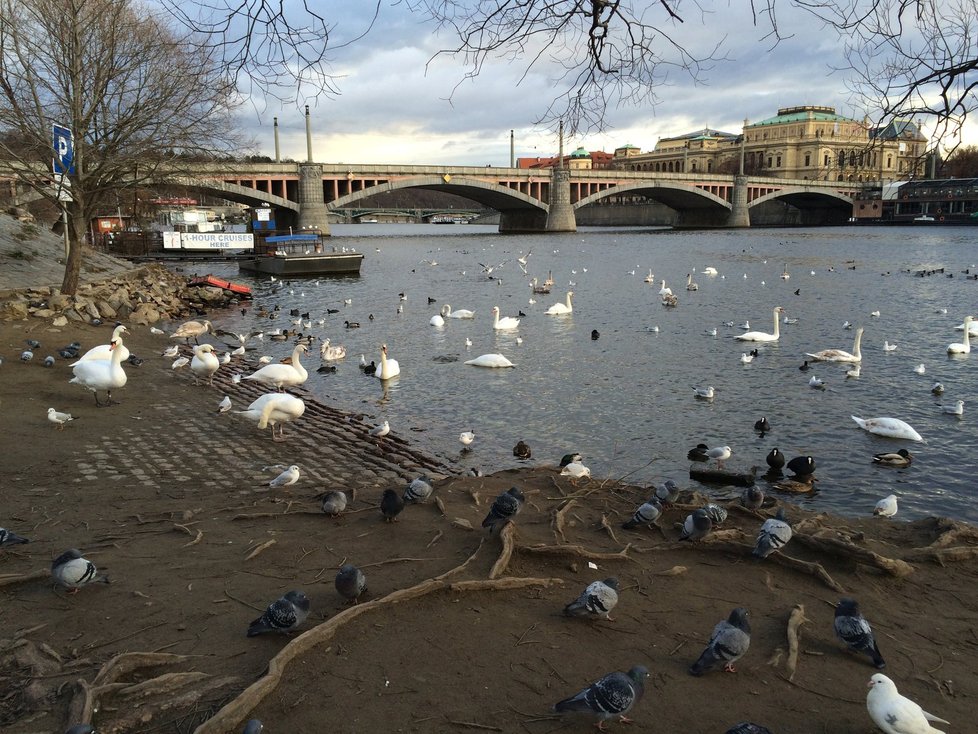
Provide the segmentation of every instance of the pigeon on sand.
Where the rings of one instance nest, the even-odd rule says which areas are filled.
[[[84,558],[77,549],[69,549],[56,558],[51,565],[51,576],[71,594],[76,593],[81,587],[96,581],[109,582],[105,577],[98,577],[96,566],[90,561]]]
[[[277,632],[288,633],[300,626],[309,614],[310,601],[303,592],[298,590],[292,590],[269,605],[260,617],[251,622],[246,636],[251,637],[270,632]]]
[[[346,494],[340,490],[332,490],[325,493],[322,498],[322,510],[326,515],[333,516],[341,514],[346,508],[348,500]]]
[[[30,542],[28,539],[4,528],[0,527],[0,548],[8,545],[23,544]]]
[[[697,661],[688,669],[691,675],[700,676],[722,663],[724,672],[735,672],[734,663],[747,652],[750,644],[750,626],[748,621],[749,613],[745,608],[739,607],[731,611],[728,618],[717,624],[707,645]]]
[[[357,603],[359,596],[366,591],[367,585],[366,578],[362,571],[352,564],[347,563],[341,566],[335,578],[335,586],[339,594],[352,603]]]
[[[521,509],[525,498],[521,490],[516,487],[513,487],[506,492],[498,496],[494,501],[489,512],[482,523],[482,527],[489,528],[491,533],[498,531],[516,516]]]
[[[861,613],[857,602],[853,598],[843,597],[836,607],[834,622],[834,630],[838,638],[852,651],[866,653],[872,659],[874,666],[878,669],[883,669],[886,664],[880,653],[878,646],[869,623]]]
[[[556,713],[575,713],[586,714],[598,720],[595,725],[599,731],[607,731],[604,722],[617,716],[622,723],[632,722],[626,715],[641,698],[644,692],[644,683],[650,672],[643,666],[635,666],[626,673],[616,671],[608,674],[574,695],[555,704],[552,710]]]
[[[871,677],[868,684],[867,705],[869,716],[879,729],[886,734],[946,734],[942,731],[931,726],[929,722],[948,724],[950,723],[925,711],[915,702],[899,694],[896,686],[892,680],[883,674],[877,673]]]
[[[753,550],[753,555],[761,559],[766,558],[773,553],[781,550],[790,540],[792,536],[792,529],[785,516],[783,508],[779,508],[775,518],[768,518],[762,525]]]
[[[619,581],[614,576],[601,581],[595,581],[588,585],[578,598],[565,606],[564,614],[568,616],[602,618],[611,621],[610,613],[618,602]]]

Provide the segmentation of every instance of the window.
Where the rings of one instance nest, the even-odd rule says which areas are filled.
[[[811,155],[806,153],[804,159],[804,165],[806,168],[811,166]]]
[[[778,155],[776,159],[776,167],[780,168],[781,166],[782,168],[782,156]]]
[[[772,166],[772,158],[773,157],[769,156],[767,158],[767,168],[771,168]]]
[[[886,168],[890,170],[893,166],[892,160],[892,156],[888,155],[886,159]]]

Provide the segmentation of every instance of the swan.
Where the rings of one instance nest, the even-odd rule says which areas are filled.
[[[784,280],[786,280],[790,279],[790,275],[787,270],[787,264],[785,263],[783,272],[782,273],[780,277]]]
[[[97,407],[112,405],[111,390],[124,387],[127,381],[127,375],[121,366],[122,356],[122,339],[115,339],[109,346],[112,353],[110,360],[103,360],[99,359],[80,361],[72,367],[74,376],[68,383],[78,384],[91,390],[94,394]],[[98,398],[97,390],[107,390],[107,399],[105,403],[101,403]]]
[[[687,276],[687,280],[686,291],[694,291],[698,290],[698,284],[692,281],[692,276],[690,272]]]
[[[262,430],[272,425],[272,438],[275,442],[284,440],[284,423],[295,420],[302,416],[305,410],[305,404],[301,399],[290,394],[277,392],[264,394],[251,403],[246,410],[234,412],[256,423],[258,428]],[[276,426],[278,426],[278,437],[276,437]]]
[[[320,350],[321,361],[335,361],[345,358],[347,351],[345,346],[331,346],[329,337],[323,341]],[[366,366],[365,356],[361,354],[360,359],[360,364],[361,368]]]
[[[498,306],[494,306],[492,309],[493,319],[493,330],[509,330],[517,328],[519,325],[520,320],[513,317],[505,317],[499,318],[500,310]]]
[[[254,381],[269,387],[275,387],[280,391],[287,387],[294,387],[302,384],[308,379],[308,374],[300,361],[300,356],[308,351],[308,347],[304,344],[298,344],[293,351],[290,364],[279,363],[266,365],[250,375],[242,379]]]
[[[110,360],[112,356],[111,342],[119,341],[121,345],[121,335],[129,333],[128,329],[122,324],[117,324],[112,334],[109,344],[98,345],[90,349],[76,361],[69,366],[73,367],[82,361],[95,360]],[[121,361],[127,361],[130,355],[129,349],[122,345],[116,349],[121,352]]]
[[[756,331],[751,331],[734,337],[739,340],[761,342],[769,342],[778,341],[779,337],[779,322],[778,315],[783,312],[783,308],[779,306],[774,309],[773,314],[773,320],[774,324],[773,333],[769,333]]]
[[[856,330],[852,353],[839,349],[829,349],[820,351],[816,353],[806,353],[807,356],[817,361],[842,362],[857,363],[861,363],[861,339],[864,329],[861,327]]]
[[[450,304],[445,304],[442,309],[442,314],[445,318],[466,319],[473,319],[475,315],[473,311],[464,309],[452,311]]]
[[[532,280],[530,285],[533,293],[538,294],[549,294],[551,289],[550,285],[538,285],[538,280],[535,276]]]
[[[659,293],[660,296],[674,295],[671,289],[672,288],[668,288],[665,283],[665,279],[661,280],[661,285]]]
[[[213,333],[214,329],[210,321],[206,320],[202,322],[194,321],[189,321],[182,324],[170,335],[170,339],[177,338],[184,338],[188,344],[190,338],[194,338],[196,344],[198,342],[198,337],[209,332]]]
[[[399,364],[396,360],[388,358],[386,343],[381,348],[380,364],[374,373],[374,376],[381,380],[385,380],[390,379],[400,374]]]
[[[478,367],[493,368],[502,368],[515,367],[515,365],[502,354],[494,353],[490,353],[481,355],[473,359],[465,361],[464,364]]]
[[[563,315],[572,313],[573,309],[571,303],[571,299],[574,294],[574,291],[568,291],[566,295],[566,302],[564,303],[559,302],[552,305],[545,311],[545,315]]]
[[[644,278],[645,282],[650,284],[654,283],[654,275],[652,269],[649,269],[649,274]]]
[[[703,273],[709,276],[716,276],[718,273],[717,268],[710,266],[703,268]]]
[[[429,321],[430,325],[436,327],[444,327],[445,323],[444,319],[440,313],[432,316]]]
[[[978,336],[978,320],[972,319],[969,323],[967,328],[971,336]],[[963,323],[955,327],[955,330],[961,331],[965,329],[966,327],[964,323]]]
[[[213,385],[213,374],[220,368],[220,361],[214,353],[214,347],[210,344],[203,345],[199,345],[194,348],[194,355],[191,361],[190,366],[195,375],[195,385],[200,378],[206,377],[208,380],[208,384]]]
[[[916,441],[924,441],[918,432],[904,421],[889,417],[880,417],[865,419],[854,416],[850,417],[863,429],[871,433],[885,437],[911,440]]]
[[[965,317],[963,325],[963,341],[958,343],[952,343],[947,346],[947,354],[966,354],[970,353],[970,326],[973,318],[970,315]]]

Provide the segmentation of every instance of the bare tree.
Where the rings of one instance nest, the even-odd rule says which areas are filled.
[[[215,54],[176,35],[164,21],[133,0],[0,0],[0,175],[10,176],[60,208],[59,196],[67,190],[71,200],[67,202],[69,246],[62,291],[71,295],[77,289],[88,222],[101,206],[115,205],[119,191],[154,179],[158,166],[172,164],[176,153],[214,151],[234,145],[230,113],[237,98]],[[53,155],[52,125],[57,123],[73,130],[74,170],[59,187],[50,173]]]

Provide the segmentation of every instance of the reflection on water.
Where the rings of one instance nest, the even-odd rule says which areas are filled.
[[[676,232],[596,229],[561,235],[505,236],[478,226],[333,226],[334,243],[365,252],[361,278],[295,280],[285,284],[238,274],[233,266],[197,266],[254,285],[256,307],[214,316],[221,327],[233,330],[287,328],[292,307],[327,321],[309,330],[349,350],[336,373],[311,373],[307,386],[336,406],[368,414],[370,420],[389,419],[394,431],[441,457],[488,472],[514,465],[513,446],[521,439],[531,446],[534,462],[553,462],[569,451],[580,451],[594,475],[643,482],[673,477],[688,484],[687,450],[699,442],[733,447],[732,466],[762,465],[770,448],[777,445],[789,458],[808,453],[816,458],[819,493],[802,501],[812,507],[856,514],[871,513],[876,500],[892,492],[900,497],[899,519],[947,512],[978,522],[967,492],[978,443],[969,413],[976,385],[974,356],[948,358],[945,347],[962,338],[954,328],[972,308],[978,284],[962,272],[975,270],[971,229],[851,228]],[[798,370],[807,353],[829,348],[852,349],[854,331],[842,329],[845,321],[865,328],[861,377],[846,379],[847,364],[815,363],[808,373]],[[927,440],[923,445],[885,439],[860,431],[850,417],[896,416],[910,423]],[[359,354],[379,363],[382,342],[401,366],[401,377],[384,384],[358,370]],[[769,331],[777,305],[793,323],[780,323],[780,341],[754,344],[734,339],[747,319],[752,330]],[[872,454],[907,447],[916,459],[906,471],[871,465]],[[483,369],[462,364],[476,355],[499,352],[516,364],[515,369]],[[428,324],[444,303],[476,312],[476,319],[448,319],[442,328]],[[503,316],[524,313],[517,331],[493,331],[491,309],[497,304]],[[572,315],[546,316],[543,311],[566,298],[567,289],[575,291]],[[528,285],[532,275],[544,280],[551,271],[555,281],[551,294],[535,296]],[[680,300],[677,308],[663,308],[658,293],[662,278]],[[943,415],[940,404],[965,399],[964,417]],[[287,356],[292,345],[265,341],[262,350],[276,357]],[[464,429],[477,434],[471,451],[461,454],[457,435]],[[256,304],[281,306],[277,320],[259,319]],[[696,400],[692,388],[711,385],[717,390],[712,401]],[[772,431],[760,436],[752,427],[764,415]],[[940,267],[946,272],[918,278],[912,271]],[[825,381],[825,391],[808,387],[812,374]],[[759,356],[749,365],[739,359],[754,346]],[[948,390],[941,398],[929,391],[938,379]],[[692,273],[699,290],[686,291],[686,273]],[[898,345],[894,352],[883,352],[884,340]],[[344,321],[359,321],[360,329],[344,329]],[[527,254],[525,276],[516,259]],[[655,284],[644,282],[651,268]]]

